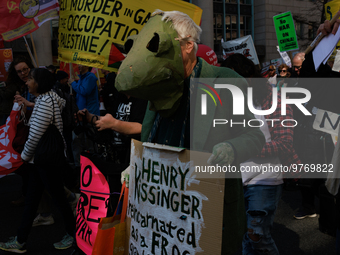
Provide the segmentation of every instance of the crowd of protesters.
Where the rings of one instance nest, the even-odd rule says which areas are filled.
[[[15,58],[10,67],[5,89],[0,89],[0,125],[4,125],[15,101],[21,105],[27,124],[22,126],[26,131],[21,140],[21,157],[24,164],[16,171],[23,177],[22,197],[17,201],[12,201],[13,205],[25,204],[24,214],[16,236],[9,241],[0,244],[0,249],[17,253],[26,253],[26,241],[33,226],[54,224],[50,203],[54,202],[62,214],[65,225],[65,234],[61,241],[53,245],[57,249],[68,249],[74,244],[75,221],[73,212],[79,196],[80,155],[85,153],[122,167],[117,167],[124,176],[128,175],[129,164],[131,139],[153,142],[191,149],[188,120],[190,111],[188,102],[191,91],[190,79],[196,78],[203,73],[208,77],[225,77],[242,78],[238,86],[244,89],[247,85],[254,88],[254,108],[258,110],[267,110],[271,108],[273,91],[278,93],[277,109],[267,116],[255,115],[255,118],[267,124],[258,129],[225,130],[226,134],[221,134],[221,141],[232,141],[209,145],[203,147],[213,152],[209,162],[213,164],[231,164],[236,162],[240,165],[255,164],[287,165],[296,164],[329,164],[332,158],[334,147],[329,134],[313,129],[313,123],[318,109],[337,112],[336,106],[331,104],[328,99],[334,91],[324,92],[325,88],[305,84],[303,78],[326,77],[337,77],[328,65],[321,65],[319,72],[315,71],[312,54],[297,53],[293,59],[291,68],[285,64],[276,67],[271,65],[265,75],[261,75],[260,71],[251,60],[240,54],[231,55],[222,63],[222,67],[212,67],[200,58],[196,58],[197,43],[202,29],[194,25],[190,28],[175,25],[174,29],[178,33],[184,69],[184,88],[177,102],[171,101],[169,109],[161,109],[157,103],[158,98],[167,97],[160,89],[157,98],[149,98],[137,89],[120,94],[115,86],[115,80],[124,75],[124,68],[119,75],[102,69],[106,82],[99,91],[96,77],[89,66],[79,65],[79,77],[75,79],[62,71],[57,71],[52,65],[45,68],[34,68],[30,61],[23,57]],[[241,189],[234,201],[240,200],[235,210],[236,216],[225,210],[223,220],[223,237],[222,254],[233,253],[240,249],[246,254],[280,254],[270,232],[285,181],[281,172],[274,175],[262,175],[242,174],[241,180],[226,180],[225,196],[231,196],[235,190]],[[41,165],[35,162],[35,155],[39,141],[51,124],[56,127],[62,138],[66,156],[61,163],[63,171],[57,169],[60,165]],[[298,220],[316,216],[317,209],[314,200],[325,179],[295,178],[286,181],[286,185],[296,185],[302,194],[301,209],[293,216]],[[299,109],[287,106],[286,116],[281,113],[281,91],[283,87],[301,87],[321,96],[308,102],[306,108],[314,114],[310,116],[301,116]],[[191,24],[191,21],[182,15],[165,12],[162,19],[169,19],[175,23],[177,19]],[[294,118],[299,124],[295,127],[282,127],[279,122]],[[99,99],[102,95],[107,113],[101,116]],[[319,30],[326,34],[330,32],[329,23],[325,22]],[[266,119],[279,119],[278,124],[268,126]],[[239,222],[230,222],[234,216],[239,218]],[[251,113],[247,112],[246,117],[253,118]],[[229,94],[221,94],[222,97],[229,98]],[[138,59],[126,59],[132,63]],[[340,225],[336,225],[339,236]],[[232,229],[234,237],[229,237]],[[340,247],[336,248],[340,255]]]

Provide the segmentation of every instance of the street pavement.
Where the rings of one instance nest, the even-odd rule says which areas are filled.
[[[297,220],[293,218],[294,213],[297,212],[301,199],[299,192],[296,190],[290,191],[284,190],[277,212],[272,232],[273,236],[281,255],[335,255],[335,238],[319,231],[318,218],[308,218],[301,220]],[[21,193],[21,177],[14,175],[10,175],[0,179],[0,242],[7,241],[9,237],[16,235],[16,231],[19,225],[21,217],[23,211],[23,207],[11,207],[9,202],[20,197]],[[54,209],[55,225],[33,227],[27,243],[27,254],[38,255],[70,255],[73,249],[61,250],[55,250],[53,246],[53,242],[58,242],[64,234],[62,219],[56,208]],[[0,251],[0,255],[11,254],[7,252]]]

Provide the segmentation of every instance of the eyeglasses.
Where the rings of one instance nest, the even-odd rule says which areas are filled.
[[[29,70],[29,68],[24,68],[21,70],[16,70],[17,74],[20,75],[23,73],[24,74],[26,74]]]
[[[279,70],[279,72],[283,72],[286,73],[288,71],[286,70]]]
[[[277,69],[269,69],[269,71],[275,71]]]
[[[302,66],[293,66],[294,69],[300,70]]]

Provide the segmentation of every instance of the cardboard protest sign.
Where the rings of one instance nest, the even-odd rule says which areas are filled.
[[[331,20],[335,14],[339,11],[340,7],[340,0],[332,0],[325,4],[325,15],[327,20]],[[339,48],[340,46],[340,41],[339,41],[336,47],[337,48]]]
[[[110,194],[109,186],[104,176],[88,158],[81,156],[81,172],[80,185],[81,195],[77,204],[76,227],[76,239],[78,247],[87,254],[92,254],[92,250],[98,230],[98,225],[101,217],[106,217],[108,201]]]
[[[18,168],[23,164],[20,154],[15,151],[12,146],[12,142],[16,134],[17,126],[21,112],[20,113],[21,108],[18,103],[14,103],[10,116],[6,119],[6,124],[0,127],[0,174],[5,175],[10,173],[14,171]]]
[[[0,81],[6,81],[8,73],[9,67],[13,59],[12,49],[0,49]]]
[[[340,51],[338,50],[336,50],[336,53],[333,66],[332,69],[332,71],[339,72],[340,72]]]
[[[0,15],[3,22],[0,22],[0,33],[5,41],[11,41],[31,33],[39,28],[43,23],[52,19],[58,19],[58,0],[13,0],[9,1],[2,1],[2,8],[0,8]]]
[[[292,64],[291,65],[291,60],[288,54],[286,53],[288,52],[283,51],[285,52],[280,52],[279,47],[279,46],[277,46],[277,51],[278,51],[280,55],[283,60],[284,63],[290,68],[291,68]]]
[[[238,53],[242,54],[254,62],[255,66],[259,64],[259,62],[255,48],[251,35],[248,35],[234,40],[226,41],[227,42],[222,41],[223,54],[223,58],[225,59],[229,56],[233,54]]]
[[[327,111],[320,109],[318,109],[313,125],[313,128],[330,134],[336,136],[338,135],[340,120],[340,115],[332,112]]]
[[[279,46],[280,52],[287,51],[295,50],[299,48],[293,19],[291,12],[290,11],[274,16],[273,18],[278,42]]]
[[[127,213],[130,232],[129,241],[126,245],[126,250],[131,254],[221,254],[224,189],[224,178],[202,179],[197,178],[195,174],[195,163],[189,160],[190,151],[156,144],[143,143],[133,140],[131,147],[131,163],[129,191],[129,199]],[[206,162],[211,154],[197,152],[197,158]]]
[[[272,66],[273,64],[276,68],[277,70],[278,68],[283,62],[284,61],[280,58],[276,59],[273,59],[270,61]]]
[[[111,66],[121,57],[113,43],[123,45],[129,35],[137,35],[156,9],[160,9],[164,11],[171,11],[175,10],[183,12],[187,14],[199,25],[201,20],[202,9],[192,4],[178,0],[165,0],[161,1],[147,0],[120,0],[112,1],[102,0],[94,1],[80,0],[76,1],[68,0],[60,0],[60,7],[59,38],[59,60],[66,62],[80,63],[85,65],[99,68],[103,68],[113,71],[111,68],[117,68],[117,66]]]
[[[261,66],[262,66],[261,73],[262,75],[268,71],[269,70],[269,66],[271,65],[270,61],[265,61],[267,62],[263,62]]]

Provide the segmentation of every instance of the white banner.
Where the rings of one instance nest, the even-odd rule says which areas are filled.
[[[276,59],[273,59],[270,61],[272,66],[273,64],[276,68],[277,70],[278,68],[282,63],[283,65],[283,60],[280,58]]]
[[[251,35],[248,35],[243,37],[225,42],[222,40],[221,42],[223,50],[223,59],[225,59],[229,56],[233,54],[238,53],[242,54],[254,62],[255,66],[259,64],[259,62],[255,48]]]
[[[335,57],[333,66],[332,70],[336,72],[340,72],[340,52],[338,49]]]
[[[335,113],[318,109],[315,120],[314,119],[313,127],[314,129],[322,131],[330,134],[334,136],[338,135],[340,119],[340,115]]]
[[[290,68],[292,67],[291,60],[289,56],[286,51],[282,52],[280,52],[279,47],[280,46],[277,46],[277,50],[279,53],[285,64]]]

